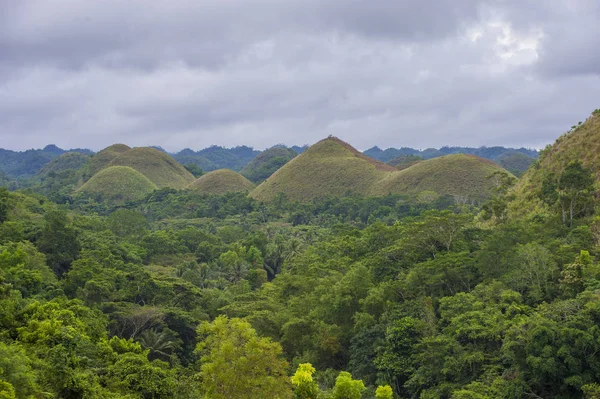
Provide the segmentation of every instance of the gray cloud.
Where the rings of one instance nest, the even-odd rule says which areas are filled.
[[[594,0],[558,0],[550,2],[506,0],[379,0],[284,0],[122,1],[26,0],[0,4],[0,146],[19,149],[42,146],[51,141],[64,147],[90,147],[98,149],[118,141],[134,145],[160,145],[168,149],[200,148],[213,144],[230,146],[244,144],[262,148],[278,143],[297,144],[312,143],[332,133],[363,149],[372,146],[510,145],[539,147],[548,143],[595,108],[600,87],[598,45],[600,8]]]

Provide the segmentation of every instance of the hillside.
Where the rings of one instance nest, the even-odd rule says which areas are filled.
[[[212,171],[200,177],[188,186],[187,189],[199,192],[205,194],[224,194],[230,192],[247,192],[252,190],[255,186],[250,181],[240,174],[228,169],[219,169],[221,170]]]
[[[418,156],[424,159],[430,159],[447,155],[458,154],[464,154],[473,155],[491,160],[498,163],[504,158],[516,153],[524,155],[529,158],[536,159],[539,153],[535,150],[523,148],[509,148],[500,146],[488,147],[455,147],[445,146],[438,149],[432,148],[428,148],[424,150],[419,150],[407,147],[403,147],[398,149],[394,148],[390,148],[383,150],[376,146],[364,151],[366,155],[384,162],[389,162],[395,158],[402,156],[413,155]]]
[[[182,189],[194,181],[193,175],[189,172],[180,164],[167,154],[155,149],[147,147],[139,147],[124,152],[112,160],[109,165],[112,166],[128,166],[136,170],[145,176],[159,188],[168,187],[178,189]]]
[[[262,152],[241,170],[240,174],[256,184],[265,180],[281,167],[299,154],[293,150],[285,147],[275,146]]]
[[[99,199],[119,203],[124,203],[128,201],[140,199],[155,190],[158,187],[142,174],[130,167],[124,166],[112,166],[101,170],[77,190],[77,193],[84,193]]]
[[[492,195],[493,182],[489,177],[493,172],[505,170],[491,161],[471,155],[457,154],[435,158],[420,162],[403,170],[394,173],[375,184],[371,192],[372,195],[400,194],[417,194],[423,191],[432,191],[444,195],[452,195],[459,198],[475,200],[483,200]]]
[[[132,149],[124,144],[114,144],[100,151],[89,159],[86,176],[90,177],[92,176],[102,169],[108,166],[110,163],[112,161],[120,155]]]
[[[260,200],[268,201],[277,197],[280,193],[284,193],[290,200],[307,201],[316,198],[349,194],[360,195],[368,195],[374,182],[382,179],[396,168],[368,157],[356,150],[348,144],[334,137],[330,137],[315,144],[282,167],[254,190],[250,196]]]
[[[534,209],[543,204],[544,196],[543,189],[544,181],[548,178],[555,182],[560,180],[560,175],[571,162],[580,161],[582,166],[595,177],[596,183],[600,183],[600,110],[596,110],[585,122],[574,127],[567,133],[558,138],[553,145],[546,147],[540,154],[538,161],[521,177],[514,190],[517,199],[510,206],[512,215],[524,215]],[[546,187],[546,196],[557,190]],[[554,199],[545,198],[546,204]]]
[[[396,167],[396,169],[401,170],[405,169],[423,160],[424,159],[416,155],[401,155],[387,162],[390,165]]]
[[[225,168],[230,169],[238,172],[261,152],[250,147],[244,146],[239,146],[231,148],[226,148],[219,146],[212,146],[198,151],[194,151],[188,148],[172,155],[175,160],[182,164],[195,164],[205,171],[211,171]]]
[[[38,173],[38,175],[48,175],[52,173],[58,173],[63,172],[67,170],[73,170],[78,169],[82,167],[87,163],[90,158],[89,156],[81,153],[75,152],[68,152],[59,156],[51,161],[42,168]]]
[[[9,177],[15,178],[22,177],[27,178],[33,176],[41,170],[49,162],[65,152],[76,152],[88,155],[92,154],[91,150],[81,149],[63,150],[54,145],[48,145],[42,149],[32,149],[24,151],[13,151],[0,148],[0,170],[6,173]]]
[[[498,159],[498,163],[504,168],[510,171],[515,175],[519,175],[526,171],[536,159],[534,158],[522,153],[516,152],[514,153],[508,153],[504,154]]]

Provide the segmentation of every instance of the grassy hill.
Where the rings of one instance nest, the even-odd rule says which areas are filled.
[[[494,171],[506,171],[493,162],[476,156],[460,154],[440,157],[407,165],[402,170],[368,157],[337,138],[328,138],[317,143],[282,167],[252,192],[251,196],[259,200],[268,201],[283,193],[291,200],[308,201],[314,198],[345,195],[382,196],[389,194],[398,194],[417,195],[424,191],[431,191],[443,195],[452,195],[463,201],[482,200],[491,195],[494,182],[489,177]]]
[[[77,190],[77,193],[82,193],[87,194],[99,199],[119,203],[124,203],[128,201],[140,199],[158,188],[144,175],[130,167],[124,166],[112,166],[101,170]]]
[[[273,199],[283,192],[290,200],[307,201],[313,198],[350,194],[359,195],[369,195],[373,182],[381,180],[396,168],[366,156],[344,142],[334,137],[330,137],[315,144],[282,167],[254,190],[251,195],[258,200],[268,201]]]
[[[390,165],[396,167],[396,169],[401,170],[405,169],[416,164],[416,163],[420,162],[424,159],[416,155],[400,155],[387,162]]]
[[[423,191],[433,191],[439,194],[455,196],[462,199],[483,200],[491,196],[494,183],[488,176],[497,171],[505,170],[493,162],[473,155],[454,154],[419,162],[405,169],[391,174],[384,179],[374,184],[371,195],[400,194],[417,194]]]
[[[102,169],[106,167],[116,158],[127,151],[131,150],[131,148],[124,144],[114,144],[102,150],[90,158],[87,166],[88,170],[86,174],[89,178]]]
[[[230,192],[247,192],[252,190],[255,186],[250,181],[238,173],[227,169],[222,169],[210,172],[200,177],[188,186],[188,189],[208,194],[224,194]]]
[[[59,156],[51,161],[42,168],[38,173],[38,175],[48,175],[52,173],[58,173],[63,172],[67,170],[73,170],[78,169],[82,167],[87,163],[90,158],[89,156],[81,153],[75,152],[68,152]]]
[[[294,150],[283,147],[273,147],[262,152],[247,165],[242,169],[240,173],[249,180],[255,183],[261,182],[265,180],[281,167],[298,155]]]
[[[159,188],[168,187],[178,189],[182,189],[189,185],[194,179],[193,175],[189,172],[180,164],[167,154],[158,150],[147,147],[140,147],[131,149],[119,155],[110,162],[109,166],[128,166],[136,170],[145,176]]]
[[[600,110],[596,110],[584,123],[575,126],[568,132],[557,139],[554,144],[541,151],[538,161],[525,172],[515,187],[516,200],[511,204],[511,214],[523,216],[537,207],[536,213],[543,207],[541,200],[542,194],[542,185],[545,178],[551,175],[557,178],[571,161],[581,161],[582,165],[594,174],[596,182],[600,184]]]

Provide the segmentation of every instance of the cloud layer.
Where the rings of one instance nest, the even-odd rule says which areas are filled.
[[[25,0],[0,4],[0,147],[22,149],[53,143],[63,147],[89,147],[97,150],[118,141],[133,145],[160,145],[169,150],[206,147],[212,144],[231,146],[244,144],[264,148],[279,143],[310,144],[332,133],[362,149],[372,146],[439,147],[445,145],[501,145],[542,147],[600,106],[600,23],[600,6],[596,0],[375,0],[167,0],[143,1]]]

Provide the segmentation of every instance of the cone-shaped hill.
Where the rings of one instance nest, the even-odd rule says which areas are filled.
[[[219,169],[201,176],[187,187],[190,190],[197,191],[204,194],[223,194],[231,192],[249,192],[255,187],[250,181],[238,173],[228,169]]]
[[[118,157],[120,155],[130,150],[131,148],[124,144],[114,144],[100,151],[89,159],[88,166],[88,175],[91,176],[109,165],[111,161]]]
[[[277,197],[280,193],[284,193],[291,200],[306,201],[316,198],[330,196],[339,196],[347,194],[358,195],[368,195],[374,182],[381,180],[391,172],[397,170],[392,166],[388,165],[364,155],[346,143],[334,137],[330,137],[315,144],[286,164],[255,189],[251,195],[258,200],[268,201]]]
[[[505,170],[490,160],[471,155],[461,154],[454,154],[419,162],[407,168],[391,174],[384,179],[374,184],[371,194],[376,196],[390,194],[404,194],[415,195],[423,191],[433,191],[442,195],[450,195],[479,201],[484,200],[492,195],[493,183],[489,176],[496,172]]]
[[[280,146],[276,146],[268,149],[262,152],[245,166],[240,173],[249,180],[255,183],[262,182],[270,176],[276,171],[292,159],[298,155],[294,150]]]
[[[87,194],[98,198],[102,200],[118,203],[124,203],[128,201],[140,199],[158,188],[147,177],[130,167],[124,166],[112,166],[101,170],[77,190],[77,192]]]
[[[470,200],[483,200],[491,195],[494,182],[488,177],[496,171],[506,171],[491,161],[471,155],[451,155],[420,162],[400,170],[366,156],[339,139],[330,137],[317,143],[282,167],[253,191],[251,195],[258,200],[267,201],[274,199],[281,193],[285,194],[290,200],[305,201],[320,197],[345,195],[382,196],[389,194],[399,194],[416,195],[423,191],[433,191],[439,194],[447,194]]]
[[[140,147],[131,149],[119,155],[110,162],[109,166],[127,166],[132,168],[144,175],[159,188],[163,188],[168,187],[178,189],[183,189],[194,181],[194,176],[189,172],[180,164],[167,154],[153,148],[145,147]]]

